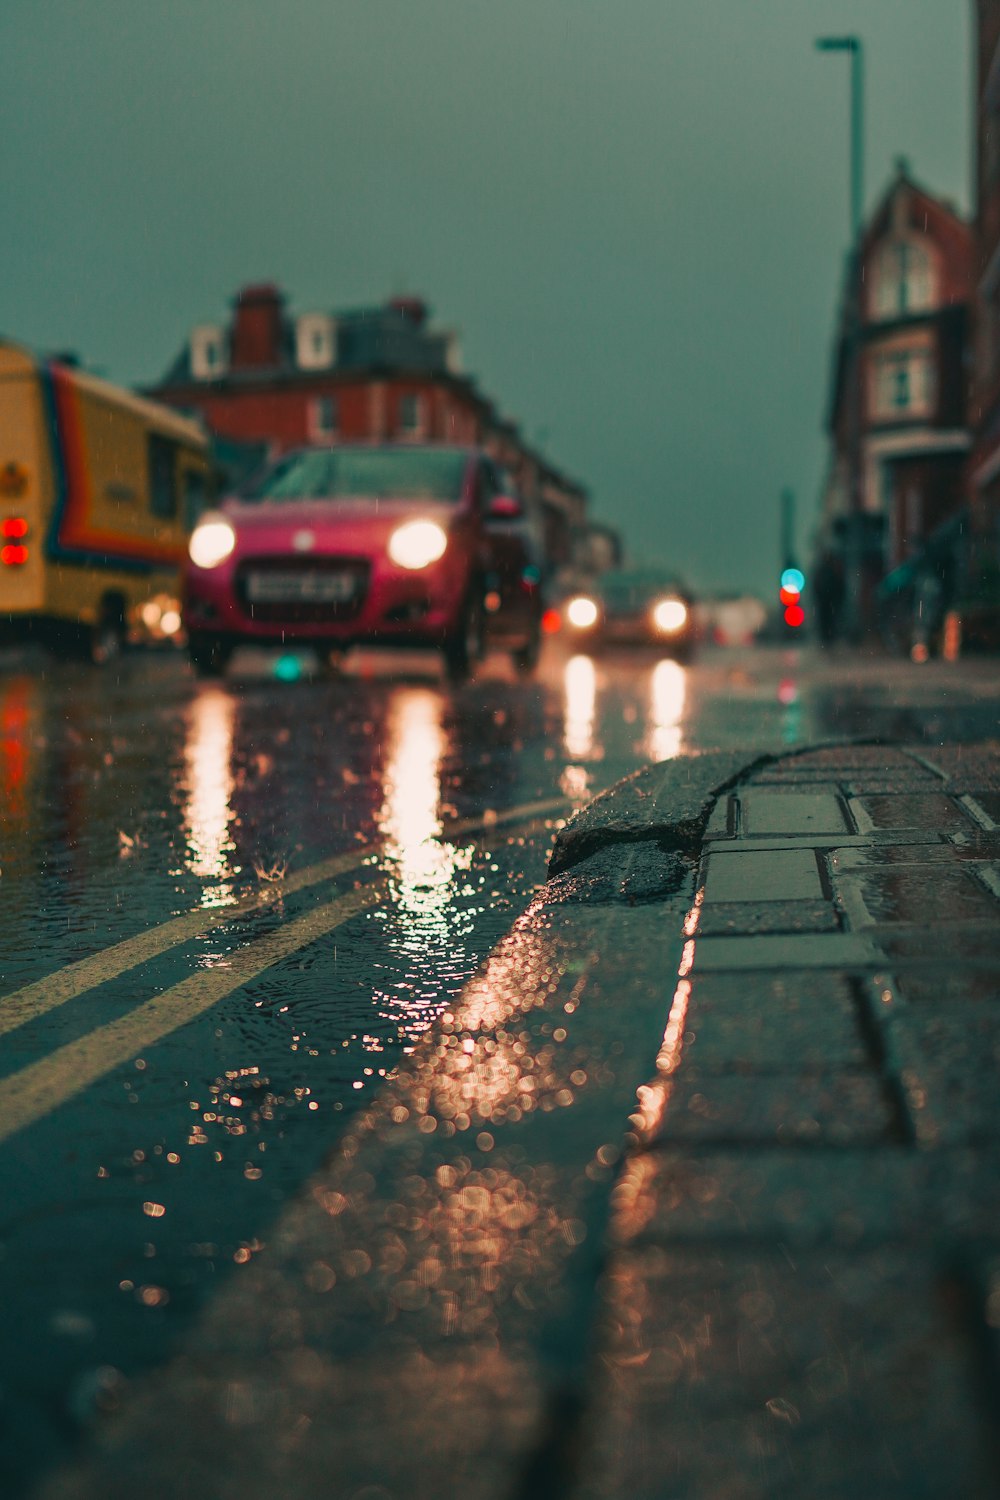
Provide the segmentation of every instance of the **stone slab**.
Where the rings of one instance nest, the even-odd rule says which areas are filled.
[[[695,976],[685,1022],[682,1057],[684,1077],[701,1077],[705,1072],[780,1073],[828,1072],[841,1069],[861,1069],[870,1066],[869,1054],[860,1033],[856,1004],[847,981],[821,973],[780,975],[726,974]]]
[[[747,836],[786,834],[806,836],[816,833],[826,834],[855,831],[847,819],[840,798],[828,791],[777,791],[753,788],[744,789],[740,794],[742,832]]]
[[[957,923],[996,920],[1000,935],[1000,906],[996,897],[975,880],[969,866],[957,869],[933,864],[925,868],[914,865],[874,868],[865,871],[842,874],[835,877],[835,890],[850,918],[852,927],[875,926],[898,923],[950,927]]]
[[[650,1247],[618,1253],[608,1271],[601,1362],[607,1376],[578,1493],[580,1500],[692,1500],[842,1500],[846,1495],[912,1500],[916,1496],[986,1496],[996,1489],[988,1410],[980,1401],[974,1366],[934,1259],[892,1249],[804,1254]]]
[[[707,899],[712,902],[758,902],[804,900],[823,901],[824,895],[815,855],[810,848],[765,852],[738,846],[731,849],[713,849],[708,859],[706,882]]]
[[[699,974],[724,970],[773,970],[811,968],[853,971],[883,964],[885,958],[869,936],[857,933],[791,935],[766,935],[751,937],[709,937],[697,943],[695,964]]]
[[[727,902],[713,902],[702,907],[699,931],[701,937],[766,933],[838,932],[840,925],[837,913],[831,903],[798,900],[786,901],[770,901],[757,906],[751,901]]]
[[[916,1151],[902,1147],[808,1151],[723,1149],[707,1151],[665,1146],[631,1155],[615,1188],[613,1236],[617,1243],[783,1245],[789,1247],[894,1244],[934,1252],[944,1240],[996,1242],[1000,1220],[1000,1154],[996,1142],[987,1150]]]
[[[809,1152],[731,1149],[694,1152],[663,1146],[636,1154],[627,1163],[614,1194],[614,1235],[617,1243],[685,1244],[689,1242],[783,1244],[792,1247],[932,1241],[941,1224],[929,1211],[932,1193],[945,1185],[929,1156],[896,1147],[881,1151],[819,1148]],[[974,1207],[972,1175],[966,1172],[952,1217],[967,1231]]]
[[[954,799],[938,792],[924,794],[901,793],[864,795],[850,800],[850,809],[859,829],[863,833],[873,829],[885,830],[916,829],[950,834],[976,825]]]
[[[842,1072],[825,1076],[795,1074],[701,1075],[689,1081],[683,1072],[673,1081],[660,1124],[645,1136],[645,1144],[680,1142],[702,1145],[738,1143],[745,1147],[776,1146],[800,1147],[841,1146],[887,1142],[894,1138],[895,1125],[878,1075]]]

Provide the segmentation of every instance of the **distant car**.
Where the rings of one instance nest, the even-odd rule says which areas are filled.
[[[593,650],[613,645],[650,646],[680,660],[688,660],[694,647],[696,631],[693,602],[689,593],[677,578],[656,570],[608,571],[589,587],[568,595],[562,606],[563,627],[568,640],[582,650]]]
[[[192,663],[202,676],[222,673],[233,649],[240,644],[307,644],[330,652],[361,643],[440,648],[450,677],[461,680],[490,645],[510,651],[519,671],[534,668],[539,648],[544,564],[539,523],[488,455],[476,449],[426,445],[304,448],[284,458],[249,495],[229,499],[217,510],[203,515],[191,536],[184,586],[184,619]]]

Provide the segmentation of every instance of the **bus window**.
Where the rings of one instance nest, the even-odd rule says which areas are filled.
[[[173,519],[177,512],[176,459],[176,443],[153,432],[148,438],[149,476],[150,486],[150,511],[153,516],[163,519]]]
[[[185,469],[182,474],[183,514],[184,523],[187,530],[192,530],[205,508],[208,498],[205,473],[199,470]]]

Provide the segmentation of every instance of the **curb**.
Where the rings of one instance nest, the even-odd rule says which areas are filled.
[[[665,853],[696,857],[712,810],[719,797],[751,772],[785,756],[765,754],[747,758],[746,752],[708,752],[648,766],[619,781],[575,813],[558,833],[549,862],[549,877],[559,876],[614,845],[652,843]]]

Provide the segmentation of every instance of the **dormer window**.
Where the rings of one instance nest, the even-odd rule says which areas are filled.
[[[336,321],[331,315],[320,313],[307,313],[297,319],[295,331],[296,347],[296,361],[300,369],[315,370],[329,368],[336,364]]]
[[[190,343],[191,372],[195,379],[204,380],[216,379],[225,374],[228,362],[226,340],[223,329],[214,325],[201,325],[192,331]]]
[[[914,238],[892,240],[880,249],[875,260],[873,300],[873,310],[876,317],[889,319],[928,310],[935,305],[936,288],[932,258],[927,248]]]

